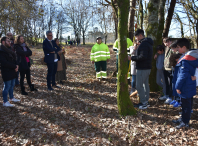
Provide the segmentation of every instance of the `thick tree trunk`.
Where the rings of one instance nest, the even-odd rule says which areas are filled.
[[[157,0],[150,0],[149,4],[148,5],[148,26],[146,31],[147,33],[147,37],[148,37],[152,38],[154,42],[153,49],[153,56],[156,52],[156,49],[155,49],[158,44],[159,46],[159,42],[157,42],[158,36],[157,37],[158,31],[158,15],[159,5],[159,1]],[[156,62],[154,59],[152,62],[152,68],[151,73],[149,78],[150,88],[151,91],[157,91],[159,90],[159,86],[156,83],[156,70],[157,72],[156,66]]]
[[[162,0],[160,0],[159,8],[158,17],[159,21],[158,19],[158,25],[157,40],[158,44],[162,44],[162,35],[164,28],[164,15],[165,11],[164,13],[165,5],[166,1]]]
[[[133,40],[134,34],[134,23],[135,9],[134,9],[136,6],[136,0],[130,0],[130,7],[131,7],[133,8],[130,8],[129,19],[128,29],[129,33],[129,37],[132,41]]]
[[[163,38],[168,37],[169,30],[172,18],[173,15],[176,2],[176,0],[171,0],[170,6],[168,12],[168,13],[165,24],[163,32]]]
[[[143,11],[143,7],[142,0],[139,0],[139,10],[140,14],[139,12],[140,16],[140,28],[143,29],[143,18],[144,16]]]
[[[127,31],[128,19],[128,12],[129,0],[119,0],[117,1],[118,9],[118,21],[119,19],[118,26],[118,37],[119,53],[118,68],[118,72],[117,91],[117,101],[119,113],[120,114],[124,116],[128,115],[132,115],[136,114],[136,110],[135,110],[131,101],[129,97],[128,86],[127,77],[128,69],[128,65],[127,48],[127,37],[128,29]]]

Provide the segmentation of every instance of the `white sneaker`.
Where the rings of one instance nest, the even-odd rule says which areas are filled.
[[[167,96],[165,95],[163,96],[162,96],[158,99],[161,100],[166,100],[167,98]]]
[[[11,105],[9,101],[5,102],[7,103],[3,103],[3,106],[8,107],[14,107],[14,105],[12,103]]]
[[[10,99],[10,101],[15,102],[20,102],[20,100],[15,98],[11,98],[13,99]]]
[[[171,98],[167,98],[165,102],[163,103],[168,104],[169,104],[173,101],[172,100]]]

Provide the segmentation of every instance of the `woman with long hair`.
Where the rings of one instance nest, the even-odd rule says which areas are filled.
[[[65,59],[65,55],[64,57],[65,51],[61,46],[59,42],[58,38],[55,38],[54,40],[58,48],[56,48],[60,50],[58,53],[60,57],[60,61],[58,61],[56,76],[56,81],[57,81],[61,84],[63,84],[63,82],[61,81],[66,80],[67,80],[66,73],[66,68],[67,70]]]
[[[22,35],[18,35],[15,39],[14,49],[16,50],[17,57],[17,61],[19,65],[20,78],[21,94],[24,95],[28,95],[28,94],[26,91],[25,93],[24,80],[26,74],[26,79],[31,91],[37,91],[37,89],[35,89],[33,84],[31,84],[30,71],[30,60],[29,56],[33,55],[32,54],[32,51],[30,50],[26,44]]]

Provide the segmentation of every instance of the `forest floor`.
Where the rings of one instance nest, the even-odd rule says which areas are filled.
[[[130,145],[134,146],[157,145],[198,145],[198,97],[194,97],[194,105],[189,128],[175,129],[175,125],[171,121],[179,117],[180,108],[174,108],[169,105],[165,105],[163,101],[159,101],[160,92],[154,93],[150,93],[150,107],[145,110],[137,110],[137,115],[123,117],[119,115],[117,107],[116,78],[110,76],[116,68],[115,62],[116,58],[115,54],[112,50],[112,46],[110,46],[111,58],[107,65],[108,77],[107,81],[98,82],[95,78],[95,74],[94,65],[90,63],[90,55],[91,47],[82,46],[78,47],[67,48],[65,56],[72,63],[67,65],[67,76],[68,80],[62,84],[60,89],[57,89],[52,92],[47,91],[46,83],[47,67],[41,64],[41,59],[43,56],[43,52],[41,48],[31,48],[33,52],[32,59],[35,61],[31,68],[32,81],[38,89],[38,92],[30,92],[25,80],[26,89],[28,96],[20,95],[20,87],[15,87],[14,92],[15,98],[21,99],[21,103],[14,103],[15,107],[11,108],[3,107],[3,99],[0,100],[0,145],[10,146],[21,145],[27,146],[31,145],[35,146],[39,145],[70,146],[76,145],[95,146],[109,145],[118,146],[126,146]],[[0,76],[0,92],[2,92],[3,86],[2,78]],[[138,103],[138,99],[131,99],[133,103]]]

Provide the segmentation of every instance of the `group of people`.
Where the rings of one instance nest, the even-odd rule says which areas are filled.
[[[7,33],[7,35],[6,36],[1,38],[0,55],[0,61],[2,78],[4,83],[4,86],[2,94],[3,94],[3,106],[7,107],[11,107],[15,106],[9,102],[14,102],[20,102],[20,100],[15,98],[13,94],[14,87],[20,85],[21,89],[21,94],[23,95],[27,95],[29,94],[25,91],[24,80],[25,76],[30,89],[30,91],[38,91],[32,83],[31,80],[31,72],[30,68],[32,63],[32,59],[30,57],[32,54],[32,52],[25,42],[24,37],[21,35],[17,35],[14,40],[12,33]],[[59,88],[61,88],[60,87],[56,85],[55,80],[59,82],[61,84],[63,84],[63,80],[67,80],[66,75],[66,62],[64,54],[65,54],[65,50],[60,46],[59,41],[57,38],[53,40],[52,39],[52,32],[48,30],[46,34],[47,36],[43,43],[43,48],[45,56],[45,61],[47,64],[48,69],[47,80],[47,84],[48,90],[55,90],[51,87]],[[19,80],[19,73],[20,75],[20,83]],[[9,101],[8,100],[8,93],[9,95]]]
[[[175,123],[180,124],[175,128],[188,127],[191,115],[193,111],[192,109],[193,105],[193,96],[196,95],[196,69],[198,66],[198,50],[196,50],[190,49],[190,43],[188,39],[184,38],[182,38],[173,42],[170,38],[164,38],[163,40],[164,46],[160,45],[157,46],[156,51],[157,49],[157,54],[155,54],[154,59],[156,59],[157,74],[156,79],[158,85],[162,87],[164,96],[160,96],[159,100],[165,100],[164,104],[169,104],[174,106],[172,107],[182,107],[182,114],[180,118],[171,122]]]
[[[77,46],[75,45],[79,46],[80,44],[80,38],[75,39],[77,40],[66,40],[65,43],[66,45],[70,45],[73,46],[71,45]]]
[[[193,96],[196,95],[196,79],[195,72],[198,65],[198,50],[194,50],[190,49],[190,43],[188,39],[182,38],[174,42],[172,42],[171,38],[164,38],[163,41],[164,45],[158,45],[156,49],[158,53],[154,55],[154,59],[156,59],[156,69],[157,67],[156,80],[157,84],[162,87],[164,95],[159,98],[159,100],[165,100],[165,104],[170,104],[174,107],[182,106],[182,117],[172,122],[180,124],[175,128],[188,127],[189,122],[191,115],[193,103]],[[0,55],[1,72],[4,84],[3,92],[3,106],[10,107],[15,106],[9,102],[7,97],[8,93],[11,102],[18,102],[21,100],[14,98],[13,92],[15,84],[19,84],[18,77],[20,73],[20,79],[21,95],[27,95],[29,94],[25,91],[24,82],[25,75],[30,91],[38,91],[32,83],[31,81],[30,68],[32,62],[30,57],[33,53],[26,44],[22,35],[17,35],[14,40],[12,33],[7,33],[7,36],[1,38]],[[135,33],[135,38],[134,45],[128,37],[127,42],[128,62],[126,62],[131,68],[132,81],[131,84],[131,92],[132,94],[136,89],[139,95],[139,103],[134,105],[136,107],[140,109],[146,109],[149,105],[149,94],[150,90],[149,85],[149,77],[152,67],[153,45],[153,40],[150,38],[146,38],[142,29],[138,29]],[[44,61],[47,65],[48,70],[47,75],[47,87],[48,91],[52,91],[55,88],[61,88],[56,83],[56,79],[59,83],[63,84],[62,80],[66,80],[66,69],[65,50],[61,47],[57,38],[53,40],[53,36],[51,31],[46,31],[46,38],[43,42]],[[90,57],[91,62],[95,65],[96,77],[101,80],[107,78],[107,62],[110,58],[110,52],[107,45],[103,43],[101,37],[96,37],[96,44],[92,47]],[[118,43],[117,39],[113,47],[117,54],[117,60],[118,58]],[[117,65],[118,67],[118,60]]]
[[[198,65],[198,50],[194,50],[190,49],[190,43],[188,39],[182,38],[174,42],[172,42],[171,38],[164,38],[163,41],[164,45],[158,45],[156,49],[158,53],[154,55],[154,59],[156,59],[156,69],[157,67],[156,80],[157,84],[163,89],[163,94],[165,94],[158,99],[161,100],[165,100],[165,104],[170,104],[174,107],[182,106],[182,116],[178,119],[172,121],[175,123],[179,123],[179,125],[175,128],[188,127],[189,121],[191,116],[193,101],[193,96],[196,95],[196,79],[195,72]],[[142,29],[138,29],[135,33],[135,40],[133,45],[132,41],[127,37],[127,44],[128,60],[132,62],[130,64],[132,77],[131,84],[131,94],[137,90],[139,97],[139,103],[133,106],[141,109],[145,109],[150,106],[149,103],[149,95],[150,91],[149,82],[149,77],[152,67],[153,45],[153,40],[150,38],[146,38]],[[107,78],[106,65],[107,62],[110,58],[110,53],[107,45],[103,44],[101,36],[96,39],[97,43],[92,47],[90,58],[91,62],[95,64],[96,76],[99,80]],[[113,46],[113,50],[117,52],[117,60],[118,60],[118,41],[117,39]],[[116,62],[116,66],[118,66],[118,61]],[[125,63],[129,65],[129,61]]]

